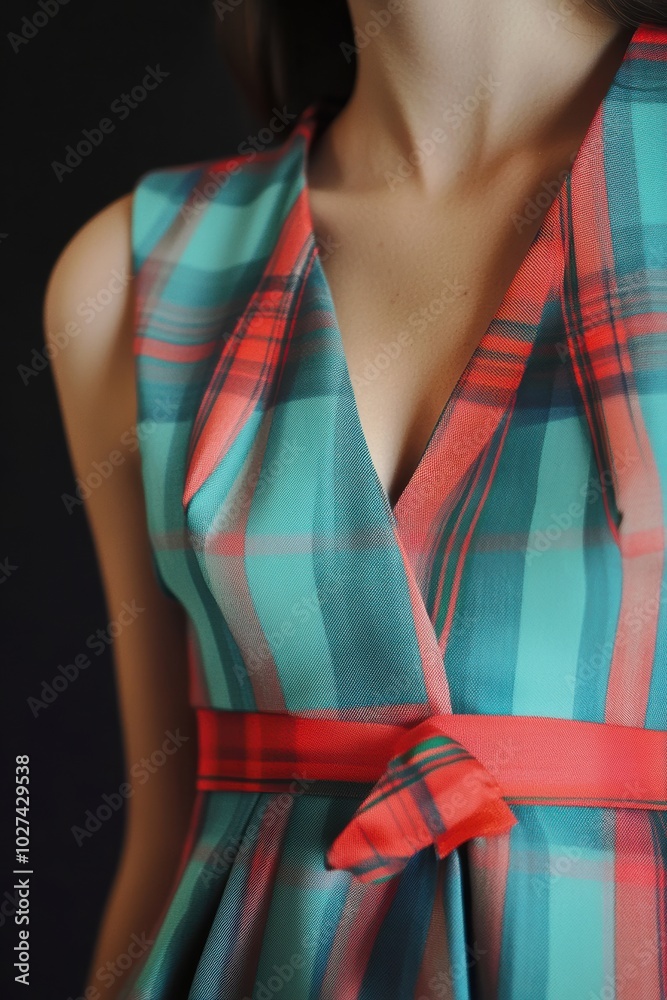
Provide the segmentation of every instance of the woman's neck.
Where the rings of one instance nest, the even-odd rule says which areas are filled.
[[[355,190],[386,184],[385,173],[404,158],[411,163],[411,179],[425,189],[435,190],[479,168],[484,170],[535,147],[566,148],[573,135],[583,132],[609,86],[633,30],[594,12],[584,0],[437,0],[385,0],[383,7],[369,0],[348,0],[355,31],[357,76],[353,93],[324,140],[327,145],[328,180]],[[416,155],[416,150],[429,151],[427,156]]]

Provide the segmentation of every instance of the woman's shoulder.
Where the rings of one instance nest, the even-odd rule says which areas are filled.
[[[96,453],[103,454],[109,441],[117,441],[124,430],[133,424],[137,404],[131,391],[131,368],[133,325],[133,298],[130,245],[129,241],[132,194],[128,192],[106,205],[81,225],[62,248],[49,273],[42,300],[43,334],[73,461],[77,470],[84,469]]]
[[[133,193],[127,192],[104,206],[82,224],[62,247],[49,272],[43,299],[43,321],[46,340],[50,345],[52,363],[57,357],[74,356],[91,349],[103,349],[98,341],[87,347],[92,338],[84,336],[86,328],[101,331],[118,327],[120,319],[127,310],[132,276],[132,258],[130,240]]]

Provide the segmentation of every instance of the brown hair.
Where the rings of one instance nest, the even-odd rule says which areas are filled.
[[[252,109],[263,121],[273,113],[273,108],[286,106],[289,112],[296,115],[314,100],[344,102],[351,92],[356,68],[356,42],[364,45],[364,38],[355,39],[347,0],[214,0],[216,42],[235,80]],[[626,25],[636,27],[643,22],[667,26],[667,0],[586,0],[591,7]],[[374,15],[379,19],[383,10]]]

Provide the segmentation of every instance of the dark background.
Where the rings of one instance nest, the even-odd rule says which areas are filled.
[[[0,280],[3,296],[3,350],[4,533],[0,553],[3,667],[0,779],[1,854],[0,859],[0,996],[63,1000],[80,996],[119,851],[124,814],[120,809],[79,847],[71,831],[124,780],[112,658],[108,646],[101,655],[91,654],[85,639],[109,622],[84,507],[67,512],[60,496],[74,493],[76,485],[68,454],[49,363],[24,383],[19,366],[32,366],[44,347],[41,313],[46,280],[63,246],[88,219],[132,187],[144,170],[229,155],[259,123],[228,74],[215,43],[213,5],[203,0],[116,0],[112,3],[44,0],[48,8],[59,7],[43,27],[27,29],[24,20],[43,10],[38,1],[2,6],[2,207],[0,214]],[[19,939],[13,918],[14,818],[13,778],[16,754],[30,755],[30,914],[31,986],[15,985],[12,949]],[[77,167],[59,181],[51,165],[107,115],[116,127]],[[43,684],[58,675],[58,667],[87,652],[92,663],[46,708],[33,712],[27,699],[43,697]],[[149,65],[170,73],[124,121],[108,111],[113,100],[140,83]],[[15,52],[10,35],[34,32]]]

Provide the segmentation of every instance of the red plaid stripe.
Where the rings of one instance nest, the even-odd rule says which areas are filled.
[[[441,858],[467,839],[504,833],[517,822],[508,804],[591,806],[667,810],[667,731],[537,716],[468,715],[433,715],[410,727],[302,716],[285,713],[229,711],[198,708],[199,752],[197,787],[202,790],[299,791],[303,782],[333,781],[374,785],[329,848],[326,859],[330,868],[346,868],[362,881],[381,881],[401,870],[415,852],[432,844]]]

